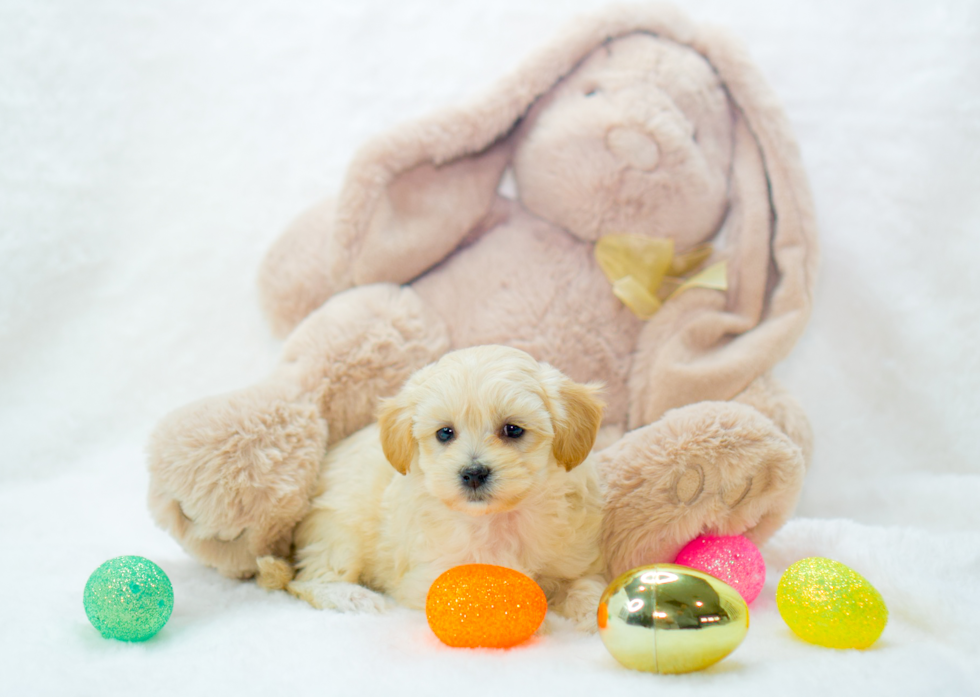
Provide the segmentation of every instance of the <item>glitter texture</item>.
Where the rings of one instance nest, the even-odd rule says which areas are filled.
[[[138,556],[122,556],[107,561],[92,573],[85,586],[83,600],[85,611],[91,623],[104,637],[133,642],[145,641],[155,635],[167,622],[173,609],[173,590],[170,580],[160,567],[148,559]]]
[[[760,593],[764,585],[766,574],[766,567],[762,556],[757,547],[749,540],[742,536],[700,536],[686,545],[677,556],[674,563],[705,572],[723,581],[737,590],[747,603],[751,603]]]
[[[547,601],[541,588],[529,577],[509,568],[484,564],[470,564],[455,567],[439,576],[429,589],[426,602],[426,615],[430,628],[442,642],[453,647],[471,647],[508,648],[519,644],[529,638],[543,622],[547,609]]]
[[[879,638],[887,622],[888,612],[882,596],[866,579],[842,563],[819,557],[811,557],[797,562],[790,566],[780,579],[776,594],[777,606],[782,617],[792,631],[805,641],[830,648],[867,648]]]

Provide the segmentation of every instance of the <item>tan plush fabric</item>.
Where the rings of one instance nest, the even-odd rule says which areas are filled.
[[[227,517],[240,526],[244,519],[217,511],[191,515],[219,495],[199,500],[191,480],[198,469],[238,471],[247,451],[220,434],[245,429],[257,443],[273,442],[282,466],[255,475],[254,487],[296,493],[296,472],[316,469],[295,429],[312,431],[334,443],[371,419],[376,398],[393,393],[410,372],[452,348],[499,342],[523,349],[579,380],[606,383],[606,432],[625,434],[600,453],[608,487],[604,542],[612,571],[640,561],[666,560],[679,546],[701,531],[747,532],[762,541],[789,515],[800,489],[811,439],[805,417],[767,374],[793,346],[808,319],[818,255],[812,203],[793,137],[775,98],[738,44],[722,32],[697,27],[667,5],[618,6],[573,24],[479,98],[377,137],[356,155],[339,195],[306,213],[271,250],[259,275],[264,305],[277,332],[293,332],[273,381],[317,413],[297,409],[294,422],[273,424],[224,409],[222,396],[168,418],[151,445],[151,503],[159,518],[193,553],[231,575],[250,575],[258,568],[252,557],[277,552],[263,532],[275,528],[280,548],[302,506],[279,510],[274,498],[255,497],[249,534],[221,544],[238,545],[234,564],[200,546],[218,530],[212,519]],[[602,235],[624,233],[673,238],[680,252],[707,241],[715,245],[714,261],[728,260],[730,290],[689,289],[644,323],[618,302],[592,256],[595,241]],[[211,442],[188,439],[196,411],[230,420]],[[280,402],[257,393],[251,407],[260,413],[283,408]],[[517,195],[498,195],[501,178],[511,181]],[[172,501],[179,501],[185,517],[173,523]]]

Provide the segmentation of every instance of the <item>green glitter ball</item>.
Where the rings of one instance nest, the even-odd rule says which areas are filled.
[[[160,567],[148,559],[138,556],[120,556],[104,563],[95,570],[86,583],[83,599],[84,608],[91,623],[104,637],[133,642],[145,641],[152,637],[166,624],[173,610],[173,589],[170,580]]]

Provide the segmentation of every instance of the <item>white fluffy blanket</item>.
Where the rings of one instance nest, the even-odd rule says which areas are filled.
[[[753,607],[749,637],[731,657],[702,673],[670,677],[629,672],[614,661],[596,636],[579,636],[565,626],[511,651],[453,650],[438,644],[420,613],[400,609],[374,618],[317,612],[291,597],[225,579],[195,563],[148,520],[142,445],[152,424],[165,412],[197,397],[249,384],[269,370],[279,349],[261,319],[252,282],[262,253],[291,218],[317,197],[336,190],[351,152],[372,133],[464,98],[504,73],[575,14],[601,6],[600,0],[528,0],[322,3],[294,0],[131,2],[116,0],[0,0],[0,542],[0,692],[13,695],[236,694],[600,695],[627,694],[767,695],[977,694],[980,689],[980,457],[976,443],[980,387],[980,6],[973,0],[804,2],[691,0],[682,6],[697,19],[726,25],[743,38],[784,102],[811,175],[822,233],[824,260],[813,323],[779,375],[801,399],[813,419],[818,449],[798,515],[764,548],[770,579]],[[882,639],[868,651],[835,651],[805,644],[792,635],[774,608],[774,585],[786,565],[811,554],[832,557],[854,567],[880,589],[892,613]],[[80,596],[88,575],[104,560],[122,554],[146,555],[163,566],[175,585],[176,608],[170,623],[150,642],[135,645],[103,640],[85,619]]]

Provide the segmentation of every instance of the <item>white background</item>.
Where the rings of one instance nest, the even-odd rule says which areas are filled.
[[[513,652],[449,652],[432,639],[420,614],[403,611],[375,619],[315,613],[291,598],[222,579],[189,559],[146,514],[143,444],[156,419],[192,399],[250,384],[269,371],[279,350],[258,309],[254,280],[261,255],[295,214],[338,188],[353,151],[374,133],[475,94],[509,70],[574,16],[606,4],[584,0],[411,1],[177,0],[144,3],[127,0],[0,0],[0,547],[5,558],[0,577],[0,681],[24,694],[219,693],[306,689],[339,694],[536,694],[668,689],[678,694],[763,694],[769,691],[918,694],[941,688],[959,694],[980,689],[976,635],[967,629],[980,589],[980,471],[976,438],[980,409],[980,3],[962,0],[936,2],[707,0],[680,3],[697,20],[726,25],[741,37],[782,100],[799,140],[816,199],[824,257],[812,322],[796,350],[777,372],[808,410],[816,432],[816,455],[796,519],[765,549],[771,581],[753,608],[753,628],[740,651],[708,672],[673,679],[633,674],[617,667],[596,637],[580,637],[565,628]],[[783,626],[771,600],[778,574],[789,562],[812,553],[841,559],[874,580],[893,612],[889,628],[872,652],[836,652],[801,644]],[[87,623],[79,601],[86,577],[102,561],[120,554],[142,554],[159,562],[175,583],[178,610],[154,641],[136,647],[102,640]]]

